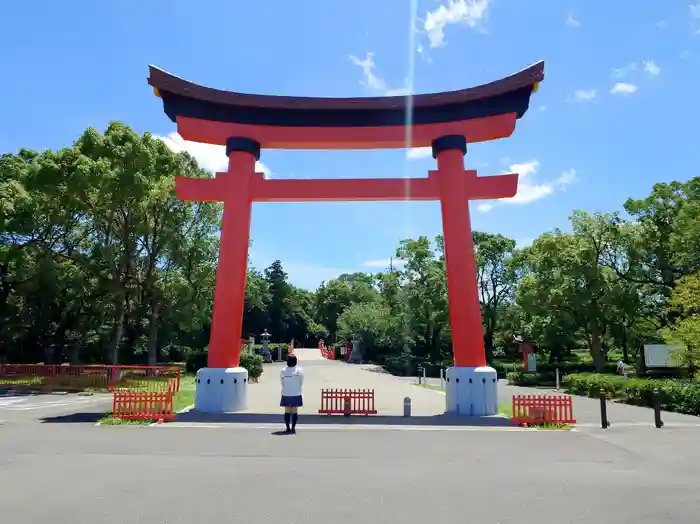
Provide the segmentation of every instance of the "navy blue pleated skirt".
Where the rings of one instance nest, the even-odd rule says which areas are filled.
[[[299,407],[303,406],[303,401],[301,395],[297,396],[287,396],[281,395],[280,407]]]

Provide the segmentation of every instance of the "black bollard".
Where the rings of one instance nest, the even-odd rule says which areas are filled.
[[[606,396],[605,392],[602,388],[599,395],[600,401],[601,427],[602,429],[606,429],[610,427],[610,423],[607,417],[607,411]]]
[[[658,389],[655,389],[653,393],[653,404],[655,427],[658,428],[663,428],[664,424],[661,418],[661,406],[660,397]]]

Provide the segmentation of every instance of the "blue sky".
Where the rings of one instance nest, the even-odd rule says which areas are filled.
[[[140,132],[150,131],[164,138],[175,149],[189,149],[207,169],[222,169],[226,161],[222,149],[182,142],[145,81],[149,62],[190,80],[218,88],[251,93],[312,96],[378,96],[411,90],[417,93],[459,89],[497,79],[544,59],[546,78],[532,100],[531,108],[510,139],[470,146],[464,163],[483,175],[503,173],[513,168],[522,174],[517,198],[471,208],[474,229],[502,233],[525,245],[542,232],[557,227],[566,228],[571,210],[608,211],[620,209],[626,197],[645,197],[655,181],[685,180],[697,175],[700,67],[700,5],[688,0],[618,1],[419,0],[412,31],[411,0],[191,1],[178,0],[139,2],[132,0],[54,2],[27,0],[0,3],[0,71],[0,152],[15,152],[21,147],[40,149],[68,146],[88,125],[103,130],[110,120],[121,120]],[[277,258],[282,259],[293,283],[310,288],[342,272],[381,269],[405,236],[436,235],[441,229],[438,203],[316,203],[254,205],[252,262],[261,269]],[[346,152],[264,151],[261,160],[270,176],[282,178],[322,178],[427,176],[435,161],[418,150]]]

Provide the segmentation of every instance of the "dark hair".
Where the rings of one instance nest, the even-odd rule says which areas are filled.
[[[291,354],[287,356],[286,363],[288,367],[295,367],[297,364],[297,358],[295,355]]]

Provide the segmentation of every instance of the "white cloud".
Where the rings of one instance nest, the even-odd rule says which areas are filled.
[[[661,71],[659,66],[652,60],[647,60],[649,61],[644,61],[643,66],[644,71],[650,75],[654,76],[658,76],[659,75]]]
[[[540,165],[539,161],[537,159],[522,163],[518,163],[510,165],[510,171],[514,173],[518,173],[522,177],[526,177],[530,175],[538,172]]]
[[[396,258],[391,259],[387,258],[388,259],[379,259],[369,260],[362,263],[361,266],[365,268],[379,269],[383,270],[393,266],[394,268],[401,267],[405,265],[405,260]]]
[[[692,19],[691,24],[692,29],[696,34],[700,35],[700,2],[693,5],[689,5],[689,9],[690,15]]]
[[[610,91],[611,94],[619,94],[626,95],[635,93],[637,89],[636,85],[630,83],[618,82],[613,87]]]
[[[597,89],[592,89],[590,90],[576,90],[574,94],[574,98],[577,102],[590,101],[596,98],[597,94]]]
[[[574,14],[569,13],[567,18],[566,21],[566,25],[569,26],[575,27],[579,27],[581,26],[581,22],[575,19],[573,15]]]
[[[577,180],[576,171],[572,168],[571,168],[559,174],[561,175],[556,179],[555,184],[560,190],[565,190],[566,186],[571,184]]]
[[[228,160],[225,153],[225,147],[188,141],[184,140],[178,133],[173,132],[165,136],[155,136],[163,141],[170,150],[177,153],[185,151],[195,158],[199,166],[204,169],[213,173],[226,171],[228,166]],[[256,162],[256,171],[265,173],[265,178],[273,178],[274,174],[266,165],[260,162]]]
[[[445,37],[444,30],[447,25],[456,24],[463,24],[475,29],[483,22],[486,17],[491,0],[448,0],[446,4],[440,6],[433,11],[427,12],[424,22],[424,29],[429,39],[431,48],[442,47],[445,43]]]
[[[418,148],[411,148],[407,151],[406,156],[409,159],[415,160],[416,159],[422,159],[432,157],[432,147],[420,147]]]
[[[537,182],[533,180],[534,176],[539,172],[540,164],[539,160],[534,159],[529,161],[510,165],[509,172],[519,174],[518,187],[518,191],[514,197],[507,199],[501,199],[488,202],[482,202],[476,206],[476,210],[483,213],[489,212],[496,206],[507,204],[521,205],[528,204],[550,195],[558,191],[565,191],[567,186],[575,182],[577,179],[575,170],[571,168],[561,173],[556,179],[542,182]]]
[[[353,55],[349,57],[353,63],[362,69],[363,75],[363,80],[359,83],[368,88],[378,92],[383,96],[401,96],[410,94],[410,90],[408,87],[396,88],[389,88],[384,80],[375,73],[376,65],[374,61],[374,53],[368,52],[363,60]]]
[[[611,77],[619,80],[625,78],[633,72],[637,71],[638,68],[637,63],[633,62],[623,67],[613,69],[612,74],[611,72]]]
[[[516,248],[521,249],[529,246],[533,243],[534,239],[532,238],[523,238],[516,240]]]
[[[576,173],[574,169],[570,169],[561,173],[559,177],[553,181],[539,183],[535,183],[530,179],[539,171],[540,163],[536,159],[522,164],[514,164],[510,166],[511,172],[520,173],[518,191],[512,199],[503,200],[507,203],[518,204],[525,204],[533,202],[549,195],[558,190],[564,191],[567,186],[576,181]]]

